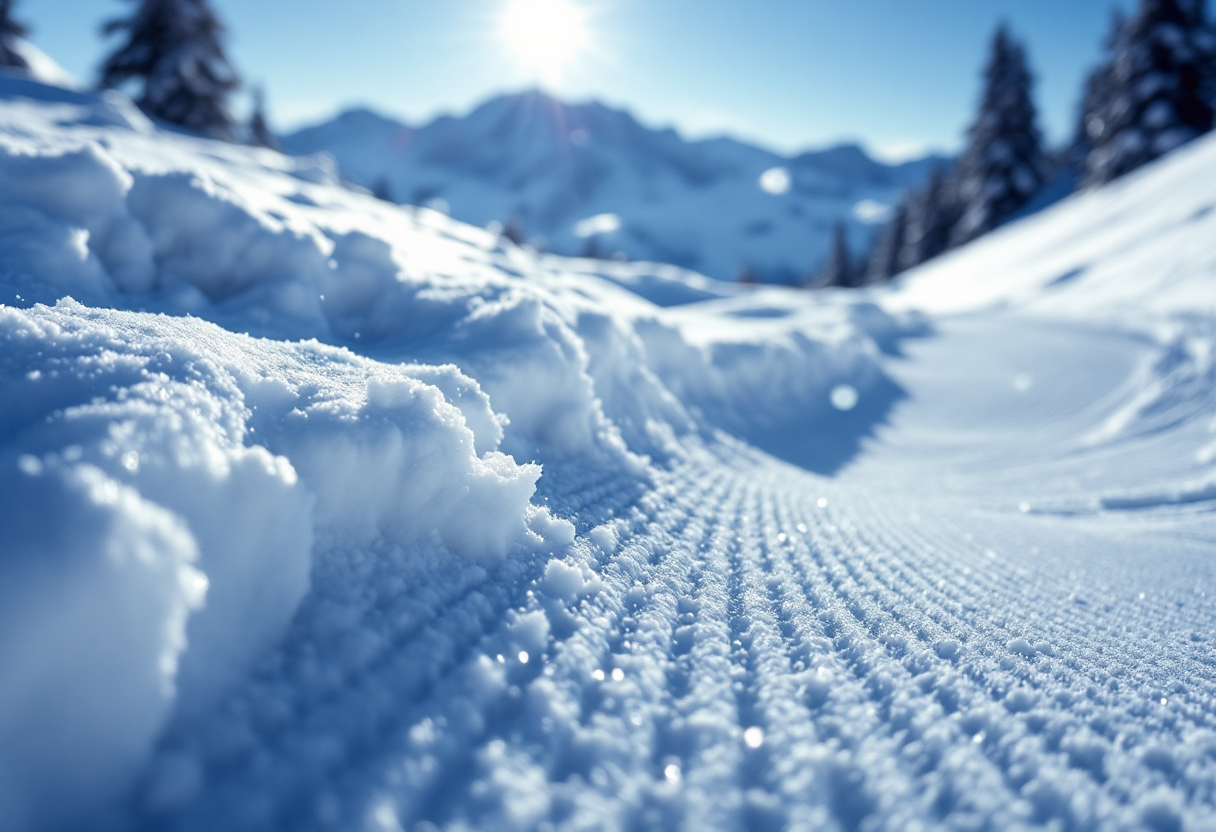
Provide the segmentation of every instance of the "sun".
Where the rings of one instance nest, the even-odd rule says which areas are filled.
[[[501,19],[501,34],[504,42],[521,65],[537,73],[543,82],[555,83],[560,81],[564,72],[583,52],[588,44],[587,16],[583,8],[571,0],[508,0]]]

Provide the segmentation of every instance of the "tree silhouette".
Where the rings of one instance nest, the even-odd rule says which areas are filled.
[[[265,110],[265,96],[262,87],[256,87],[253,92],[253,99],[254,105],[248,126],[248,140],[253,145],[276,150],[281,150],[281,145],[276,137],[270,129],[267,120]]]
[[[28,64],[24,57],[16,51],[14,41],[27,37],[28,31],[27,27],[12,17],[12,11],[14,4],[14,0],[0,0],[0,67],[23,69],[28,69]]]
[[[143,84],[135,103],[151,116],[210,137],[231,140],[234,123],[227,103],[231,92],[239,87],[239,81],[222,48],[223,27],[205,0],[132,0],[140,5],[130,16],[109,21],[102,28],[106,36],[125,32],[126,40],[102,65],[100,85],[111,89],[136,79]]]
[[[959,203],[952,171],[944,167],[938,167],[933,171],[927,184],[923,189],[910,195],[907,202],[907,222],[899,262],[900,271],[915,267],[944,253],[950,246],[953,231],[959,215]]]
[[[1023,48],[1002,24],[995,34],[985,75],[984,91],[976,120],[969,130],[969,143],[960,160],[957,175],[957,190],[961,215],[951,234],[951,245],[962,244],[990,231],[1023,207],[1042,186],[1044,163],[1041,137],[1037,125],[1037,115],[1032,96],[1032,80]]]
[[[877,236],[867,264],[863,283],[879,283],[888,281],[902,270],[900,263],[900,255],[904,246],[908,222],[908,208],[902,201],[893,211],[890,219]]]
[[[1210,33],[1202,3],[1192,0],[1184,4],[1176,0],[1142,0],[1136,12],[1116,36],[1117,44],[1110,79],[1110,93],[1098,116],[1101,129],[1087,158],[1085,184],[1096,185],[1115,179],[1167,153],[1213,128],[1213,81],[1216,74]]]
[[[820,270],[814,283],[816,288],[841,287],[850,287],[854,285],[854,272],[849,251],[843,222],[837,220],[833,225],[831,241],[827,258]]]

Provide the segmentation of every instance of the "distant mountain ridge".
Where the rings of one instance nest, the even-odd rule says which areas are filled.
[[[874,230],[904,190],[921,185],[939,159],[934,157],[891,166],[870,158],[859,145],[845,145],[789,157],[730,138],[688,141],[671,129],[649,129],[628,113],[596,102],[569,105],[536,90],[493,98],[462,117],[444,116],[418,128],[366,109],[350,109],[332,120],[283,137],[284,148],[295,154],[331,153],[347,179],[369,188],[385,190],[398,202],[438,205],[456,218],[477,225],[516,222],[528,240],[556,253],[610,255],[672,263],[721,279],[736,279],[745,269],[767,282],[796,283],[814,272],[825,257],[833,221],[844,220],[854,252],[867,250]]]

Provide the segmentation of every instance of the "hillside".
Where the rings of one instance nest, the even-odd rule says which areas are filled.
[[[1193,830],[1216,825],[1211,621],[1216,613],[1216,262],[1216,139],[1203,140],[1107,189],[1073,197],[876,291],[809,293],[769,287],[751,290],[668,266],[540,256],[430,209],[397,207],[338,186],[322,163],[160,131],[127,102],[6,77],[0,86],[0,826],[7,831],[358,830]]]
[[[282,140],[291,153],[331,153],[346,177],[370,189],[386,181],[396,202],[443,204],[454,218],[479,226],[517,220],[528,237],[552,252],[578,256],[593,248],[603,258],[620,252],[632,259],[671,263],[723,280],[736,280],[746,265],[771,282],[793,283],[805,279],[825,258],[832,221],[845,220],[856,253],[867,251],[872,232],[902,191],[925,181],[934,159],[892,166],[876,162],[852,144],[788,158],[729,138],[689,142],[673,131],[647,128],[626,112],[595,103],[568,105],[537,91],[492,99],[463,117],[442,117],[417,129],[364,109],[348,111],[329,122],[298,131]]]

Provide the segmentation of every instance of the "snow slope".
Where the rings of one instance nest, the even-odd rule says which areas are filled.
[[[22,39],[15,39],[11,45],[26,62],[28,68],[22,69],[7,67],[0,69],[0,74],[11,77],[28,78],[44,83],[71,89],[77,85],[75,79],[55,61],[31,43]]]
[[[0,81],[0,806],[4,830],[527,830],[1206,829],[1216,827],[1216,680],[1211,655],[1216,577],[1216,329],[1210,249],[1216,141],[1203,141],[1113,188],[1070,199],[878,292],[847,294],[743,289],[668,267],[536,256],[426,209],[397,208],[334,186],[323,163],[159,132],[123,102],[9,79]]]
[[[332,153],[346,178],[370,188],[386,181],[396,201],[444,206],[455,218],[480,226],[518,220],[529,239],[558,254],[583,255],[591,246],[603,258],[621,252],[630,259],[674,263],[722,280],[736,280],[746,266],[768,282],[797,283],[812,275],[826,256],[833,221],[845,221],[856,253],[868,250],[870,238],[902,191],[926,180],[934,158],[890,167],[870,159],[860,147],[848,145],[789,158],[730,139],[688,142],[671,130],[654,130],[641,125],[628,113],[596,103],[569,105],[534,91],[492,99],[463,117],[443,117],[416,129],[367,110],[350,110],[328,122],[296,132],[282,140],[291,153]]]
[[[1185,312],[1208,318],[1216,315],[1216,294],[1211,283],[1216,264],[1216,196],[1198,182],[1216,165],[1216,146],[1208,139],[1178,149],[1166,164],[1149,166],[1096,191],[1074,195],[1056,208],[1032,216],[1007,229],[999,229],[973,245],[947,255],[903,281],[888,306],[916,308],[943,314],[1003,306],[1029,307],[1037,313],[1085,316],[1098,312],[1152,318]]]

